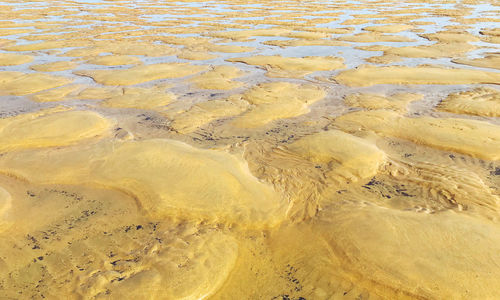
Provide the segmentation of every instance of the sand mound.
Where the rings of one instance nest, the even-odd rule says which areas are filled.
[[[252,65],[262,66],[268,70],[267,76],[271,77],[282,77],[297,78],[318,71],[326,71],[344,68],[343,59],[335,57],[314,57],[312,56],[300,58],[295,57],[267,56],[258,55],[258,56],[235,58],[227,59],[227,61],[234,62],[240,62]]]
[[[338,82],[350,86],[369,86],[379,84],[439,84],[443,85],[458,84],[491,83],[496,84],[500,83],[500,73],[488,72],[476,70],[464,69],[450,69],[438,67],[426,66],[409,67],[401,66],[378,67],[370,66],[364,66],[351,70],[344,71],[333,78]]]
[[[56,109],[21,115],[15,117],[0,119],[0,137],[2,141],[0,148],[1,151],[26,148],[33,148],[48,147],[72,145],[83,140],[89,139],[104,135],[110,130],[111,123],[100,115],[96,113],[88,111],[62,111],[58,112]]]
[[[382,135],[392,136],[409,140],[419,144],[423,144],[440,149],[462,153],[488,160],[496,160],[500,159],[500,152],[498,152],[500,145],[500,127],[486,122],[464,119],[444,118],[440,119],[428,117],[410,118],[403,117],[394,112],[382,111],[365,111],[350,113],[337,118],[334,124],[349,131],[355,131],[361,129],[370,130]]]
[[[45,90],[65,85],[72,82],[72,80],[64,77],[56,76],[52,76],[47,74],[37,73],[31,73],[27,74],[16,72],[1,72],[0,77],[0,94],[7,94],[19,96],[35,93]]]
[[[44,64],[30,66],[30,68],[36,71],[41,72],[54,72],[68,70],[73,69],[77,67],[77,63],[69,61],[60,61],[56,62]]]
[[[157,88],[123,88],[123,95],[115,96],[108,98],[99,104],[106,107],[125,108],[152,109],[167,105],[175,100],[176,98],[175,94],[165,92],[161,89]]]
[[[0,187],[0,231],[1,233],[4,229],[5,217],[6,217],[11,207],[12,203],[12,198],[9,192],[4,189],[4,188]]]
[[[496,53],[491,53],[493,54],[489,54],[482,58],[470,59],[457,59],[451,60],[455,63],[468,65],[476,67],[500,69],[500,54]]]
[[[32,56],[4,53],[0,53],[0,66],[10,66],[19,65],[33,61],[34,58]]]
[[[155,139],[143,141],[130,141],[91,147],[86,150],[70,149],[45,153],[35,152],[21,154],[2,160],[3,169],[38,183],[53,183],[72,184],[86,182],[124,191],[135,196],[146,211],[156,216],[174,216],[179,215],[215,219],[226,222],[239,221],[273,225],[284,217],[283,204],[271,187],[260,182],[251,174],[243,161],[227,153],[213,150],[200,150],[180,142],[168,140]],[[39,168],[49,170],[44,174],[31,174],[29,170],[34,167],[33,162]]]
[[[316,86],[310,85],[299,85],[286,82],[273,82],[259,85],[251,89],[241,96],[253,106],[249,110],[233,122],[234,125],[241,128],[252,128],[259,127],[278,119],[295,117],[309,112],[309,105],[322,99],[325,97],[325,92]]]
[[[358,107],[370,109],[388,109],[393,110],[399,112],[405,112],[407,105],[411,102],[421,100],[424,96],[420,94],[402,93],[398,93],[387,97],[376,94],[371,94],[365,93],[363,94],[351,94],[346,96],[344,100],[346,104],[352,107]]]
[[[193,65],[182,63],[166,63],[164,64],[159,64],[139,66],[132,67],[128,69],[112,70],[75,71],[75,74],[82,76],[87,76],[92,78],[97,82],[106,85],[132,85],[159,79],[178,78],[194,74],[206,69],[206,66]]]
[[[364,139],[336,130],[329,130],[307,136],[293,143],[286,148],[315,163],[328,165],[331,170],[327,176],[333,176],[336,180],[350,182],[374,176],[385,160],[385,154],[372,143]]]
[[[238,115],[247,110],[249,104],[238,96],[233,96],[226,100],[215,100],[198,103],[194,105],[186,111],[174,116],[172,121],[171,126],[176,131],[184,134],[192,132],[200,127],[213,121],[219,119]]]
[[[241,70],[235,67],[231,66],[217,66],[211,70],[200,75],[193,77],[190,81],[198,88],[205,89],[224,90],[228,90],[240,87],[244,85],[242,82],[233,81],[232,79],[240,77],[244,74]]]
[[[469,91],[451,94],[438,105],[438,109],[441,110],[459,114],[468,114],[491,117],[500,117],[500,92],[497,90],[489,88],[477,88]]]

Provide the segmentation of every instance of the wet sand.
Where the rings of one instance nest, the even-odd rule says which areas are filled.
[[[0,299],[500,299],[500,129],[499,6],[495,1],[298,2],[268,1],[181,2],[76,0],[24,2],[0,0]]]

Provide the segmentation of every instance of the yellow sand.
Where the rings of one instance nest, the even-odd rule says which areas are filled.
[[[36,71],[41,72],[54,72],[68,70],[73,69],[77,67],[77,63],[69,61],[61,61],[57,62],[49,63],[45,64],[35,65],[30,66],[30,68]]]
[[[123,89],[121,88],[109,87],[88,87],[80,92],[77,97],[78,99],[89,100],[102,100],[110,98],[119,96],[123,94]]]
[[[496,53],[497,54],[493,53],[492,54],[488,54],[484,57],[482,58],[470,59],[460,59],[458,58],[451,60],[455,63],[468,65],[476,67],[500,69],[500,54]]]
[[[449,32],[444,31],[440,32],[420,35],[423,37],[429,40],[433,41],[437,41],[443,43],[456,43],[475,42],[479,41],[479,38],[467,32]]]
[[[74,84],[70,84],[72,85],[68,85],[40,92],[32,96],[32,99],[38,102],[48,102],[61,101],[65,99],[68,95],[77,91],[83,87],[80,85]]]
[[[338,39],[342,41],[362,43],[387,42],[413,42],[414,40],[410,38],[402,36],[394,35],[388,35],[382,34],[375,32],[365,32],[350,36],[343,36]]]
[[[270,56],[266,56],[258,55],[258,56],[235,58],[227,59],[227,61],[234,62],[240,62],[252,65],[262,66],[268,70],[267,76],[272,77],[289,77],[298,78],[317,71],[326,71],[344,68],[343,59],[335,57],[316,57],[312,56],[300,58],[294,57]]]
[[[129,141],[99,144],[86,150],[71,148],[48,152],[26,152],[15,156],[7,155],[0,163],[3,169],[34,182],[45,183],[78,184],[85,182],[123,191],[134,196],[145,211],[158,217],[181,215],[188,215],[194,218],[205,218],[246,222],[255,222],[255,225],[273,224],[284,217],[284,207],[279,197],[271,187],[258,181],[249,171],[244,161],[224,152],[212,150],[201,150],[177,141],[160,139],[141,141]],[[29,172],[35,163],[37,168],[48,170],[45,174]]]
[[[100,65],[110,66],[125,65],[138,64],[142,63],[140,59],[134,56],[124,55],[107,55],[103,56],[98,56],[91,59],[85,62],[89,64]]]
[[[93,78],[97,82],[106,85],[132,85],[154,80],[183,77],[194,74],[206,69],[205,66],[192,65],[184,63],[165,63],[163,64],[159,64],[139,66],[132,67],[128,69],[112,70],[99,70],[79,71],[75,71],[75,74],[82,76],[88,76]]]
[[[266,41],[262,44],[283,47],[287,47],[308,46],[346,46],[349,44],[342,42],[333,40],[321,39],[315,39],[311,40],[303,39],[294,39],[290,40],[276,40]]]
[[[242,98],[251,104],[252,106],[248,111],[233,121],[234,126],[244,128],[253,128],[265,125],[275,120],[294,117],[308,113],[310,105],[324,98],[326,94],[322,89],[312,85],[305,85],[303,86],[286,82],[273,82],[259,85],[251,89],[242,95]]]
[[[475,49],[477,47],[467,43],[448,43],[444,44],[438,43],[438,44],[419,46],[398,47],[390,48],[384,50],[384,55],[393,55],[405,57],[418,58],[431,58],[450,57],[454,57],[463,55],[463,54]]]
[[[396,33],[408,30],[413,28],[413,26],[407,25],[381,25],[379,26],[369,26],[363,27],[363,30],[368,31],[383,33]]]
[[[39,73],[17,74],[16,76],[12,76],[12,73],[1,72],[5,76],[0,75],[0,94],[7,94],[19,96],[30,94],[57,87],[65,85],[72,82],[71,79],[59,76],[53,76],[46,74]],[[4,79],[5,77],[9,77],[8,79]]]
[[[490,88],[477,88],[469,91],[451,94],[439,104],[438,109],[444,111],[460,114],[467,114],[490,117],[500,117],[500,93],[498,90]]]
[[[0,120],[0,136],[2,143],[0,146],[0,151],[27,148],[34,148],[73,145],[82,140],[94,138],[100,136],[106,135],[112,123],[96,113],[85,111],[61,111],[51,110],[17,116]]]
[[[243,86],[243,82],[233,81],[232,79],[240,77],[244,74],[241,70],[235,67],[231,66],[226,66],[218,66],[209,71],[202,74],[194,77],[189,80],[198,88],[205,89],[224,90],[228,90],[237,88]]]
[[[11,207],[12,197],[9,192],[0,186],[0,232],[4,231],[5,230],[7,225],[5,224],[7,223],[6,219],[9,211]]]
[[[393,112],[381,110],[377,111],[363,111],[351,113],[338,117],[335,121],[335,125],[343,129],[350,131],[355,131],[361,129],[369,130],[385,136],[392,136],[409,140],[415,143],[431,146],[439,149],[467,154],[474,157],[491,160],[496,160],[500,159],[500,153],[498,150],[500,146],[500,127],[487,122],[473,120],[449,118],[435,118],[429,117],[409,118],[401,116]]]
[[[466,69],[451,69],[429,66],[408,67],[402,66],[377,67],[371,66],[362,66],[355,69],[342,72],[334,78],[337,82],[350,86],[369,86],[377,84],[443,84],[441,85],[458,84],[491,83],[496,84],[500,83],[500,73],[487,72],[483,71]]]
[[[31,62],[34,58],[31,56],[27,55],[23,55],[4,53],[0,53],[0,66],[8,66],[19,65]]]
[[[171,93],[167,93],[159,89],[153,88],[125,88],[123,91],[123,95],[115,96],[107,99],[100,103],[101,105],[107,107],[126,108],[151,109],[167,105],[176,99],[175,95]]]
[[[328,164],[331,169],[328,176],[335,178],[343,178],[349,182],[371,177],[377,174],[379,168],[384,162],[386,157],[384,152],[377,148],[377,146],[366,140],[338,130],[328,130],[304,137],[288,146],[288,149],[313,162],[319,164]]]
[[[377,94],[361,93],[363,94],[351,94],[346,96],[344,100],[346,104],[352,107],[358,107],[370,109],[388,109],[393,110],[399,112],[405,112],[408,104],[411,102],[421,100],[424,96],[420,94],[403,93],[399,93],[389,96],[384,96]]]
[[[237,96],[233,96],[226,100],[215,100],[198,103],[194,105],[186,111],[174,116],[171,125],[173,129],[180,133],[184,134],[192,132],[210,122],[218,119],[230,117],[243,113],[248,107],[248,103]]]
[[[341,269],[348,273],[354,272],[357,276],[351,277],[351,282],[345,282],[342,290],[356,295],[366,293],[401,299],[431,298],[438,293],[445,298],[461,298],[466,297],[486,299],[496,297],[497,293],[488,287],[499,285],[497,265],[500,260],[498,243],[500,239],[496,224],[450,211],[437,214],[429,214],[395,210],[377,206],[358,204],[343,208],[337,207],[332,208],[331,213],[324,213],[313,232],[320,231],[329,252],[335,253],[333,258],[326,265],[319,263],[313,266],[325,272],[332,269]],[[471,238],[477,241],[471,244]],[[479,248],[484,250],[477,254]]]
[[[217,58],[217,55],[212,54],[203,52],[199,52],[186,50],[187,51],[182,51],[181,53],[176,56],[181,59],[194,60],[208,60],[212,59]]]

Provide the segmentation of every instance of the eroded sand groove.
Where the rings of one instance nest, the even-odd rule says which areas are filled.
[[[2,0],[0,10],[0,299],[469,299],[500,299],[500,118],[498,4],[492,1],[297,2],[293,1],[77,1],[25,2]]]

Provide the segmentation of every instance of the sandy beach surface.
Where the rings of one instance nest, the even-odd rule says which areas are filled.
[[[43,1],[0,0],[0,299],[267,299],[271,300],[358,299],[500,299],[500,5],[494,0],[321,1],[241,1],[65,0]]]

